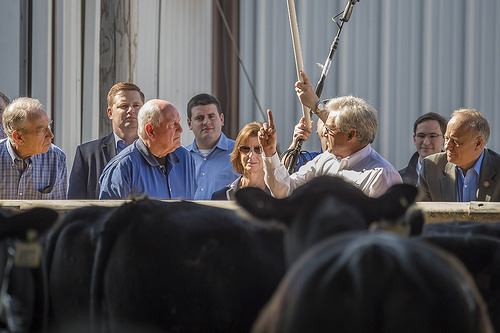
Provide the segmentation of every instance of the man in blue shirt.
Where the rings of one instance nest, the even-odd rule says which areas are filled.
[[[77,147],[69,181],[68,195],[68,199],[97,199],[99,195],[98,180],[106,164],[118,153],[137,139],[137,113],[144,103],[144,95],[140,88],[134,84],[129,82],[120,82],[112,86],[108,93],[107,100],[108,105],[107,114],[112,123],[112,132],[108,135],[92,141],[82,144]]]
[[[195,138],[192,144],[189,145],[185,148],[190,151],[196,163],[196,180],[198,187],[194,198],[197,200],[210,200],[213,192],[217,191],[231,183],[239,176],[233,169],[230,159],[230,155],[236,142],[227,138],[221,130],[224,124],[224,118],[219,101],[214,97],[205,93],[194,96],[188,103],[187,108],[187,123],[189,127],[193,132]]]
[[[176,108],[169,102],[157,99],[148,101],[139,111],[138,118],[138,139],[113,158],[104,169],[99,181],[100,187],[99,199],[125,199],[135,195],[147,195],[152,198],[161,199],[193,199],[196,189],[194,161],[189,152],[180,145],[182,129],[180,122],[180,117]]]
[[[453,112],[446,127],[444,146],[445,152],[436,154],[426,157],[423,161],[419,176],[418,187],[421,191],[419,201],[446,201],[450,202],[489,201],[500,201],[500,155],[490,149],[485,148],[489,138],[490,130],[488,122],[481,113],[473,109],[460,109]]]
[[[36,99],[22,97],[12,101],[2,115],[3,123],[7,138],[0,141],[0,168],[2,175],[0,190],[0,200],[66,199],[66,187],[67,179],[65,154],[56,146],[51,143],[54,136],[50,127],[51,123],[41,103]]]

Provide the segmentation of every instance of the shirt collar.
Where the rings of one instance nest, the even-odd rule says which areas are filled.
[[[362,160],[370,154],[372,149],[370,144],[367,144],[367,145],[358,151],[344,158],[339,158],[335,157],[339,163],[343,164],[345,166],[342,168],[349,168],[349,169],[353,168],[356,164]]]
[[[484,148],[480,156],[476,161],[474,165],[471,169],[473,169],[477,174],[478,176],[480,173],[480,171],[483,159],[484,159]],[[463,174],[463,170],[459,166],[455,166],[455,168],[459,171],[462,176]]]
[[[119,141],[123,141],[125,144],[126,145],[127,145],[125,141],[121,138],[113,131],[114,138],[115,142],[115,149],[118,148],[118,143]]]
[[[10,140],[7,138],[5,142],[7,149],[12,160],[12,162],[15,162],[17,160],[15,159],[23,161],[23,159],[18,156],[11,145]],[[28,157],[24,160],[28,160],[28,159],[34,162],[38,159],[40,154],[36,154]]]
[[[136,146],[138,150],[146,161],[152,166],[160,166],[155,156],[151,153],[149,149],[139,137],[134,143]],[[170,161],[172,164],[176,164],[180,162],[180,161],[176,154],[170,153],[168,154],[167,155],[167,161]]]
[[[230,140],[227,138],[223,132],[221,132],[219,139],[212,149],[209,151],[211,152],[218,148],[222,150],[232,150],[232,148],[230,144]],[[187,150],[196,152],[200,153],[200,152],[196,144],[196,140],[194,140],[191,144],[186,147]]]

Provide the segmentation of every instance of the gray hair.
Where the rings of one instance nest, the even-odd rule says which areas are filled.
[[[326,109],[330,111],[340,111],[336,118],[335,124],[338,130],[342,132],[347,132],[350,130],[356,130],[356,136],[358,141],[363,144],[373,143],[377,132],[378,122],[377,111],[362,99],[352,96],[343,96],[341,97],[333,98],[326,104]]]
[[[26,97],[21,97],[14,100],[8,105],[3,114],[2,119],[4,130],[8,138],[12,139],[13,132],[17,130],[22,130],[28,121],[35,119],[39,117],[37,111],[41,110],[44,112],[43,106],[39,100],[37,99]]]
[[[487,120],[481,113],[474,109],[469,109],[463,108],[454,111],[449,118],[451,119],[458,116],[461,116],[465,118],[465,124],[470,127],[474,129],[477,135],[483,138],[485,146],[488,141],[490,134],[490,128],[489,124]]]
[[[138,116],[138,134],[144,141],[147,137],[145,128],[147,124],[151,124],[156,127],[160,126],[160,124],[163,120],[163,113],[161,112],[160,105],[156,104],[154,100],[150,100],[143,105],[139,111]]]

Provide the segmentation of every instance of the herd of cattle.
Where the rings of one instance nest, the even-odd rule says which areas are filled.
[[[298,189],[289,198],[275,199],[256,188],[244,188],[237,193],[237,200],[247,213],[186,202],[164,202],[142,198],[114,207],[84,207],[60,214],[49,208],[36,208],[26,211],[8,211],[0,208],[0,319],[3,331],[12,332],[352,332],[500,332],[500,224],[473,222],[435,223],[424,225],[424,215],[413,204],[417,193],[413,186],[402,184],[393,186],[380,198],[369,198],[356,188],[338,178],[324,176],[317,178]]]

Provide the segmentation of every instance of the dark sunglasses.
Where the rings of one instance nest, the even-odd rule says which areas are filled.
[[[249,154],[251,150],[251,147],[242,145],[243,146],[239,146],[238,149],[241,153],[245,154]],[[260,146],[255,146],[254,148],[253,146],[253,151],[257,154],[262,154],[262,147]]]

